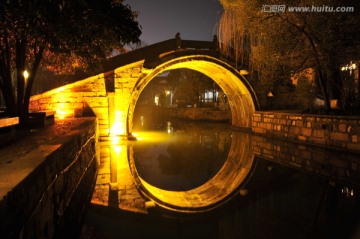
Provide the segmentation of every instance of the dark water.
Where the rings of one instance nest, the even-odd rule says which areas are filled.
[[[165,190],[178,191],[183,191],[195,188],[205,183],[218,172],[226,160],[228,155],[231,144],[231,131],[229,125],[215,124],[201,124],[189,122],[181,122],[168,121],[158,125],[156,130],[146,131],[148,130],[137,131],[138,139],[133,145],[134,157],[135,165],[139,175],[146,181],[152,185]]]
[[[223,239],[238,238],[347,238],[355,239],[360,237],[360,197],[359,192],[360,176],[360,155],[279,141],[275,141],[259,137],[254,137],[250,146],[256,155],[255,166],[245,186],[226,204],[210,212],[194,215],[181,215],[158,209],[150,212],[148,216],[144,216],[115,211],[105,213],[94,208],[88,213],[87,225],[92,231],[91,238],[219,238]],[[149,183],[163,189],[176,191],[191,189],[204,183],[216,174],[226,160],[231,144],[232,136],[240,132],[231,130],[230,125],[202,123],[175,122],[164,120],[147,127],[140,123],[135,126],[140,136],[142,131],[145,137],[134,145],[134,158],[137,169],[141,177]]]

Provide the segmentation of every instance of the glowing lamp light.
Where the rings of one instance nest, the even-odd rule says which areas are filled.
[[[23,74],[25,81],[28,79],[29,75],[28,71],[26,69],[23,73]]]
[[[120,154],[122,150],[122,146],[118,145],[117,144],[114,148],[114,152],[117,154]]]
[[[143,140],[143,138],[139,133],[133,132],[130,134],[135,138],[137,139],[135,140]]]
[[[345,66],[341,67],[341,71],[351,71],[355,69],[356,69],[356,64],[355,63],[351,63]]]
[[[55,109],[56,113],[56,117],[59,119],[62,119],[72,116],[73,112],[71,109],[67,108],[67,106],[65,104],[61,103],[60,102],[57,106],[56,111]]]
[[[120,138],[116,136],[112,136],[111,138],[110,136],[111,142],[111,144],[114,145],[118,145],[120,142]]]
[[[110,135],[114,136],[119,135],[125,135],[125,131],[126,132],[124,128],[124,126],[122,122],[115,122],[115,123],[110,130]]]
[[[274,97],[273,93],[270,91],[267,93],[267,97]]]
[[[243,69],[239,71],[240,75],[247,75],[250,73],[246,70]]]
[[[67,118],[65,116],[66,114],[64,112],[60,110],[56,110],[56,114],[58,119],[62,119]]]

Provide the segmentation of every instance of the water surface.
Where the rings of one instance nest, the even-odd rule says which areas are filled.
[[[360,238],[360,197],[359,192],[360,176],[360,155],[309,146],[255,136],[251,136],[252,140],[249,146],[256,156],[255,164],[246,182],[228,203],[210,212],[194,215],[175,214],[161,209],[150,211],[149,215],[143,216],[114,211],[90,211],[86,223],[87,227],[94,229],[93,238],[218,238],[223,239],[234,238],[272,238],[276,239],[289,238],[334,238],[355,239]],[[148,129],[139,127],[137,129],[139,140],[133,144],[135,165],[140,176],[149,183],[163,189],[175,191],[190,190],[203,184],[214,177],[227,160],[233,136],[238,133],[225,124],[210,124],[202,122],[169,122],[165,120]]]

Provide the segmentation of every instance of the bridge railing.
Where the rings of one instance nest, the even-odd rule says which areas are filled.
[[[104,71],[106,72],[114,69],[122,65],[124,65],[144,59],[148,62],[159,60],[163,56],[169,53],[177,51],[188,50],[205,50],[217,53],[219,52],[219,44],[216,36],[215,35],[213,41],[186,40],[181,39],[178,33],[175,38],[167,40],[147,46],[128,52],[129,53],[119,55],[108,59],[104,64]]]
[[[185,40],[181,40],[181,44],[180,48],[183,49],[196,49],[213,50],[218,50],[218,47],[214,44],[217,44],[211,41],[203,41]]]

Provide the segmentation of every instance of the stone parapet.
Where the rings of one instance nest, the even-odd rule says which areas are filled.
[[[360,118],[356,117],[313,115],[297,114],[278,112],[262,112],[258,111],[253,114],[252,125],[252,131],[257,134],[264,134],[272,137],[283,138],[310,144],[318,145],[341,149],[349,151],[360,152]]]
[[[80,231],[85,209],[90,201],[95,182],[99,159],[97,123],[96,118],[82,118],[84,119],[62,120],[51,126],[39,130],[34,133],[25,131],[23,136],[14,143],[0,150],[0,232],[1,238],[74,238]]]
[[[200,108],[192,107],[190,108],[170,108],[158,109],[158,111],[162,111],[162,110],[168,115],[174,117],[192,120],[197,121],[204,121],[225,122],[229,122],[231,117],[230,112],[229,110],[220,110],[213,108]]]

